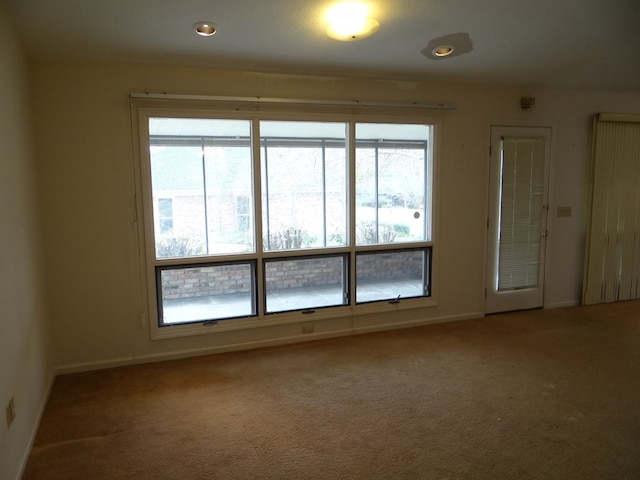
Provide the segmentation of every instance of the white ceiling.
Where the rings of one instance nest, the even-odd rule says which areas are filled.
[[[639,92],[640,87],[640,0],[369,0],[380,24],[380,30],[371,37],[355,42],[340,42],[325,36],[324,11],[334,2],[320,0],[0,0],[16,26],[30,56],[42,58],[61,58],[208,66],[256,71],[307,74],[350,74],[403,79],[453,79],[494,82],[540,87]],[[457,56],[435,60],[426,57],[420,52],[437,38],[451,35],[464,38],[466,33],[473,50]],[[193,24],[203,20],[214,22],[219,32],[209,39],[194,34]]]

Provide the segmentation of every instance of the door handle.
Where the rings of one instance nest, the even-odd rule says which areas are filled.
[[[548,231],[544,230],[546,231],[542,231],[540,236],[543,237],[547,237],[548,235]]]

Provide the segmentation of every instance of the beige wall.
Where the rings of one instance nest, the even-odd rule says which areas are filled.
[[[300,326],[151,341],[142,310],[137,237],[134,227],[134,189],[132,144],[128,95],[132,92],[275,97],[388,102],[442,102],[456,104],[457,111],[427,112],[444,120],[441,140],[435,289],[439,306],[392,317],[428,321],[475,317],[483,314],[489,126],[493,123],[552,126],[554,135],[550,198],[551,209],[545,306],[554,307],[577,304],[581,293],[585,207],[584,183],[589,150],[590,116],[597,111],[640,111],[640,94],[628,95],[561,92],[498,86],[399,82],[359,78],[326,78],[263,74],[180,67],[38,61],[30,66],[35,112],[38,168],[43,204],[43,226],[46,245],[47,286],[50,295],[56,365],[64,370],[113,364],[198,351],[228,344],[247,346],[259,340],[299,335]],[[521,112],[518,101],[524,95],[537,97],[534,111]],[[315,328],[320,332],[345,328],[349,323],[333,320]],[[555,218],[555,206],[572,206],[573,217]],[[387,323],[393,318],[379,316],[356,321]]]
[[[28,109],[25,66],[15,35],[0,7],[0,229],[0,404],[0,478],[9,480],[18,478],[32,442],[53,376],[53,359],[50,346],[50,335],[46,319],[43,282],[41,247],[38,230],[35,179],[28,121]],[[10,428],[6,426],[4,410],[13,396],[16,416]]]

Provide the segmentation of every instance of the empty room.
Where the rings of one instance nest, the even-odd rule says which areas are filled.
[[[640,9],[629,0],[572,2],[487,0],[481,4],[445,1],[156,0],[122,1],[0,0],[0,259],[0,404],[6,415],[0,427],[0,479],[471,479],[640,479],[640,156]]]

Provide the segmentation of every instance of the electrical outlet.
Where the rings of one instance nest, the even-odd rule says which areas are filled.
[[[6,418],[7,428],[10,428],[14,420],[16,415],[15,410],[15,405],[14,398],[12,397],[9,402],[5,410],[6,412]]]

